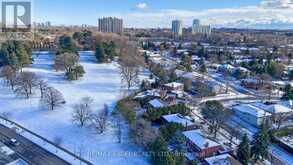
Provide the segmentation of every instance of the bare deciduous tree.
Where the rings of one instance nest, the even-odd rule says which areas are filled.
[[[280,129],[282,124],[293,115],[293,113],[288,113],[290,114],[284,113],[282,114],[274,114],[273,117],[274,122],[277,124],[277,129]]]
[[[117,121],[117,133],[118,143],[121,143],[122,141],[122,124],[119,118]]]
[[[109,107],[105,106],[104,107],[100,113],[94,114],[91,116],[91,126],[96,132],[101,134],[106,130],[107,118],[109,111],[108,113],[108,108]]]
[[[93,99],[89,97],[85,97],[84,99],[83,97],[80,103],[75,105],[74,108],[73,116],[72,117],[74,122],[78,122],[81,127],[82,127],[89,121],[90,121],[92,113],[91,106]]]
[[[138,79],[139,67],[140,66],[144,64],[144,60],[142,57],[144,56],[140,56],[136,45],[130,43],[125,45],[124,45],[120,53],[120,67],[122,79],[122,82],[127,86],[128,90],[135,85],[139,83]]]
[[[44,96],[45,91],[48,86],[47,82],[43,80],[39,80],[37,83],[39,90],[40,90],[41,98],[45,97]]]
[[[128,90],[132,87],[136,85],[137,83],[138,85],[138,71],[139,73],[138,67],[124,64],[121,64],[121,68],[120,66],[121,71],[122,81],[126,86]]]
[[[16,85],[16,73],[15,69],[14,69],[10,66],[4,66],[1,71],[1,77],[4,77],[6,79],[7,83],[8,84],[10,85],[12,90],[14,90],[14,86]]]
[[[29,98],[32,93],[33,88],[37,86],[37,81],[38,79],[35,73],[29,72],[21,72],[17,78],[17,89],[16,87],[15,92],[19,95],[26,96],[24,97]]]
[[[133,132],[133,136],[135,143],[141,146],[146,147],[150,144],[155,141],[155,140],[159,135],[158,131],[152,127],[150,122],[143,119],[140,119],[136,121],[136,123],[131,126],[132,132]]]
[[[61,92],[56,89],[52,87],[48,87],[48,89],[47,87],[44,93],[44,97],[42,98],[41,99],[41,103],[48,108],[48,109],[53,110],[57,107],[58,107],[65,103],[65,101]]]

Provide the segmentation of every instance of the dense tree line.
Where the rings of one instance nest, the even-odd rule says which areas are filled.
[[[35,73],[31,72],[23,71],[25,72],[21,72],[15,71],[17,70],[12,67],[8,65],[7,65],[2,68],[1,67],[1,72],[0,76],[4,78],[7,85],[11,87],[11,89],[15,92],[17,96],[26,98],[27,99],[31,98],[31,97],[36,89],[39,89],[41,97],[40,102],[44,107],[48,109],[53,110],[58,107],[65,103],[65,101],[61,92],[56,89],[52,87],[49,87],[47,83],[43,80],[38,77]]]
[[[275,62],[276,61],[265,62],[254,59],[255,60],[253,60],[249,62],[243,62],[242,61],[241,66],[247,68],[253,72],[255,74],[267,74],[274,78],[276,78],[278,79],[283,77],[284,75],[284,70],[285,68],[283,64]]]
[[[96,48],[95,55],[98,62],[99,63],[107,62],[107,61],[115,59],[113,58],[118,55],[116,51],[116,46],[114,42],[112,41],[108,42],[110,43],[105,42],[99,43],[96,44]]]
[[[17,71],[18,69],[22,70],[22,68],[30,64],[31,64],[32,60],[31,54],[32,56],[32,51],[31,46],[29,42],[15,41],[8,41],[4,43],[2,43],[0,51],[0,63],[2,63],[2,65],[9,65],[16,69]]]

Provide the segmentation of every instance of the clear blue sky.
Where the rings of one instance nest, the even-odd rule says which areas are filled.
[[[55,24],[87,24],[96,25],[98,17],[107,16],[121,16],[132,13],[137,12],[145,12],[143,10],[147,10],[147,12],[157,11],[167,9],[183,10],[194,11],[201,11],[209,9],[237,8],[244,6],[254,6],[259,4],[261,0],[143,0],[78,0],[34,0],[33,5],[34,21],[40,22],[43,21],[50,21]],[[144,9],[140,9],[136,6],[140,3],[144,3],[148,6]],[[127,23],[127,17],[125,21],[128,25],[132,24],[130,21]]]

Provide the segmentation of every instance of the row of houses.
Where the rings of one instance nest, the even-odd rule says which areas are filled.
[[[196,121],[188,116],[183,116],[179,114],[169,114],[171,115],[166,115],[161,117],[163,122],[166,123],[176,123],[181,125],[185,127],[185,131],[181,133],[183,134],[186,139],[186,144],[188,151],[188,153],[186,153],[186,157],[188,161],[192,161],[195,160],[200,161],[207,165],[241,165],[241,163],[234,158],[231,154],[233,153],[233,150],[229,148],[225,147],[224,147],[219,143],[215,141],[201,133],[200,129],[198,129],[200,125],[201,124]]]

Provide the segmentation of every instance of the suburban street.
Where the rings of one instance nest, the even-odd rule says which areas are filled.
[[[0,141],[2,142],[10,148],[15,152],[24,160],[33,165],[68,165],[71,164],[58,157],[34,143],[29,140],[26,138],[16,133],[16,132],[9,128],[0,124]],[[12,138],[16,139],[19,144],[17,145],[13,145],[8,143],[11,138],[12,140]]]

